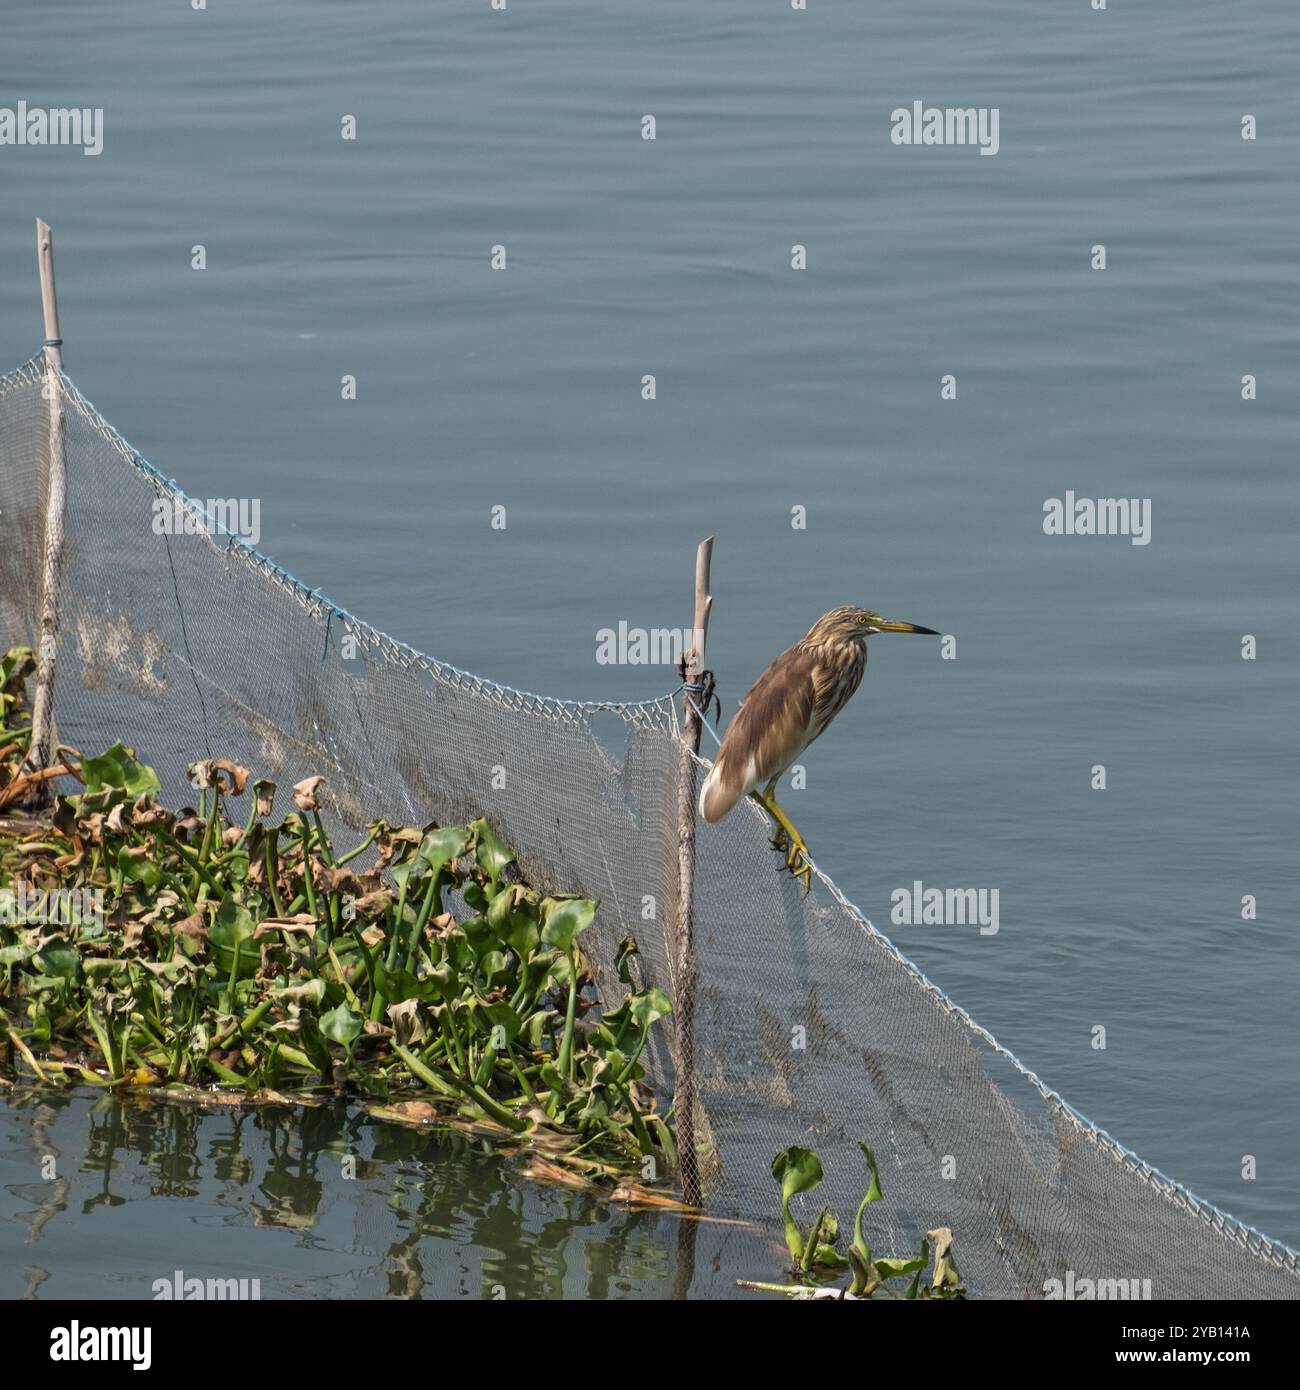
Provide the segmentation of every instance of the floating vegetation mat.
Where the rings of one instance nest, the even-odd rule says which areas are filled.
[[[53,775],[75,778],[82,788],[37,815],[23,809],[51,777],[23,770],[31,729],[23,698],[31,653],[14,648],[0,664],[0,1072],[52,1086],[78,1084],[133,1089],[186,1104],[298,1104],[325,1097],[355,1100],[382,1121],[467,1128],[529,1152],[540,1179],[609,1185],[637,1203],[672,1205],[671,1197],[648,1186],[673,1174],[676,1158],[671,1114],[662,1113],[639,1061],[656,1024],[671,1011],[665,994],[634,984],[635,939],[624,938],[615,964],[626,993],[619,1001],[598,1000],[580,938],[599,910],[594,900],[539,891],[520,879],[513,854],[483,818],[462,826],[370,824],[363,842],[342,851],[326,835],[317,798],[322,779],[312,776],[291,788],[292,810],[275,820],[276,787],[226,758],[199,761],[188,769],[197,804],[174,810],[159,803],[159,777],[120,742],[95,758],[61,747]]]

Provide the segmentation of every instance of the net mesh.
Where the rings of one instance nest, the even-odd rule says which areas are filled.
[[[646,981],[674,991],[681,741],[672,696],[624,706],[545,699],[484,681],[420,654],[338,608],[262,556],[223,534],[158,534],[154,504],[195,508],[59,375],[52,388],[64,393],[67,499],[55,707],[60,741],[93,753],[120,737],[155,766],[174,805],[189,799],[184,767],[197,756],[230,757],[282,785],[323,773],[335,824],[356,830],[372,820],[457,823],[484,814],[515,849],[531,882],[600,899],[585,945],[602,996],[621,996],[612,963],[623,936],[637,936]],[[748,802],[718,826],[700,829],[695,872],[696,989],[673,1016],[694,1004],[700,1175],[711,1210],[766,1224],[775,1212],[772,1155],[793,1142],[817,1149],[827,1177],[814,1199],[850,1218],[866,1186],[859,1139],[875,1146],[886,1199],[867,1208],[865,1231],[874,1251],[905,1254],[928,1228],[951,1226],[962,1279],[974,1297],[1041,1297],[1050,1281],[1101,1280],[1100,1296],[1177,1297],[1297,1297],[1299,1258],[1161,1175],[1070,1108],[922,976],[818,871],[807,899],[792,880],[772,874],[765,820]],[[31,643],[39,615],[50,419],[40,358],[0,379],[0,644]],[[663,1097],[674,1094],[672,1047],[662,1042],[648,1061],[651,1083]]]

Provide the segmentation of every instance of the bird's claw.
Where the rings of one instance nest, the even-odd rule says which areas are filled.
[[[764,807],[775,823],[770,844],[773,850],[784,855],[784,863],[778,871],[788,871],[792,876],[803,880],[805,897],[811,889],[811,864],[806,845],[796,828],[792,826],[772,799],[766,795],[756,795],[755,799]]]
[[[785,850],[785,862],[777,872],[789,872],[794,878],[803,880],[803,896],[807,897],[811,887],[811,864],[807,854],[807,846],[801,841],[790,842],[782,831],[778,831],[777,836],[771,841],[773,849],[780,851]]]
[[[807,897],[811,888],[811,879],[812,867],[806,853],[806,847],[801,845],[792,848],[790,857],[787,864],[792,877],[803,880],[803,896]]]

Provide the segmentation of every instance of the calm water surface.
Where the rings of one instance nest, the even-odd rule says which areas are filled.
[[[331,1106],[302,1110],[218,1111],[82,1096],[0,1098],[0,1298],[153,1299],[156,1281],[185,1277],[257,1280],[261,1298],[610,1298],[735,1297],[735,1277],[774,1278],[781,1265],[767,1238],[741,1224],[683,1222],[677,1217],[615,1209],[585,1193],[541,1185],[478,1141],[459,1134],[416,1132]],[[37,1165],[53,1160],[54,1178],[36,1177]]]
[[[1300,1244],[1297,901],[1297,438],[1300,11],[1288,0],[1146,6],[895,0],[789,7],[743,3],[436,5],[406,1],[165,6],[73,0],[8,16],[0,56],[1,99],[105,108],[105,152],[0,149],[0,356],[16,364],[39,343],[31,226],[38,213],[56,225],[68,370],[136,446],[195,495],[260,497],[263,550],[390,632],[455,664],[531,690],[589,698],[650,696],[676,683],[667,670],[596,664],[598,628],[686,625],[695,540],[717,534],[710,655],[728,712],[767,660],[829,606],[853,600],[957,635],[956,662],[921,640],[878,638],[864,690],[807,760],[809,783],[789,804],[823,866],[936,981],[1080,1109],[1169,1173],[1272,1234]],[[66,1204],[27,1246],[29,1213],[49,1198],[29,1174],[32,1110],[0,1110],[0,1261],[49,1270],[44,1292],[129,1291],[209,1239],[228,1264],[277,1261],[276,1292],[385,1291],[409,1276],[427,1293],[479,1292],[496,1260],[570,1292],[648,1294],[672,1287],[675,1226],[656,1218],[608,1217],[569,1195],[535,1191],[456,1145],[270,1120],[137,1115],[70,1102],[47,1120],[76,1174]],[[1000,107],[1001,152],[893,147],[888,113],[913,101]],[[1044,537],[1042,502],[1065,493],[1152,498],[1152,544]],[[914,881],[1000,890],[1000,932],[888,926],[891,890]],[[381,1224],[362,1234],[322,1152],[358,1143]],[[809,270],[789,270],[792,244],[808,246]],[[1240,140],[1243,112],[1258,116],[1260,139]],[[339,140],[342,114],[356,114],[360,139]],[[1240,400],[1242,374],[1258,376],[1259,400]],[[1242,634],[1257,635],[1259,660],[1240,660]],[[642,374],[657,375],[658,400],[640,400]]]

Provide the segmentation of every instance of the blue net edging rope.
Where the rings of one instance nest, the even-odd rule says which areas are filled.
[[[1293,1273],[1300,1273],[1300,1252],[1273,1239],[1200,1197],[1128,1148],[1062,1098],[919,969],[843,893],[829,877],[814,865],[814,874],[832,896],[882,948],[927,992],[941,1009],[954,1016],[1014,1068],[1082,1137],[1086,1138],[1178,1208],[1202,1220],[1211,1229],[1249,1251]]]
[[[1201,1198],[1129,1149],[1067,1102],[933,982],[880,931],[814,862],[812,866],[815,877],[872,940],[895,960],[933,1000],[939,1008],[958,1019],[1008,1063],[1075,1129],[1180,1209],[1203,1220],[1207,1226],[1246,1249],[1292,1271],[1300,1273],[1300,1252],[1272,1239],[1208,1201]],[[715,744],[722,742],[693,699],[692,704]],[[749,811],[766,826],[766,817],[752,804]],[[697,758],[701,771],[706,771],[711,764]]]
[[[279,564],[229,531],[217,520],[204,523],[225,538],[220,548],[241,558],[248,565],[296,599],[313,619],[324,626],[326,643],[331,625],[335,620],[365,649],[378,652],[399,666],[420,668],[432,677],[454,687],[488,698],[508,709],[521,710],[563,721],[584,720],[599,712],[612,712],[635,724],[676,731],[675,690],[650,700],[586,702],[545,696],[513,688],[466,671],[432,657],[387,634],[330,599],[318,588],[311,588]],[[65,373],[60,373],[60,385],[67,402],[136,470],[151,480],[160,493],[175,497],[198,518],[206,518],[202,505],[151,463],[111,425]],[[40,355],[13,374],[16,384],[45,377]],[[2,393],[9,378],[0,379]]]

